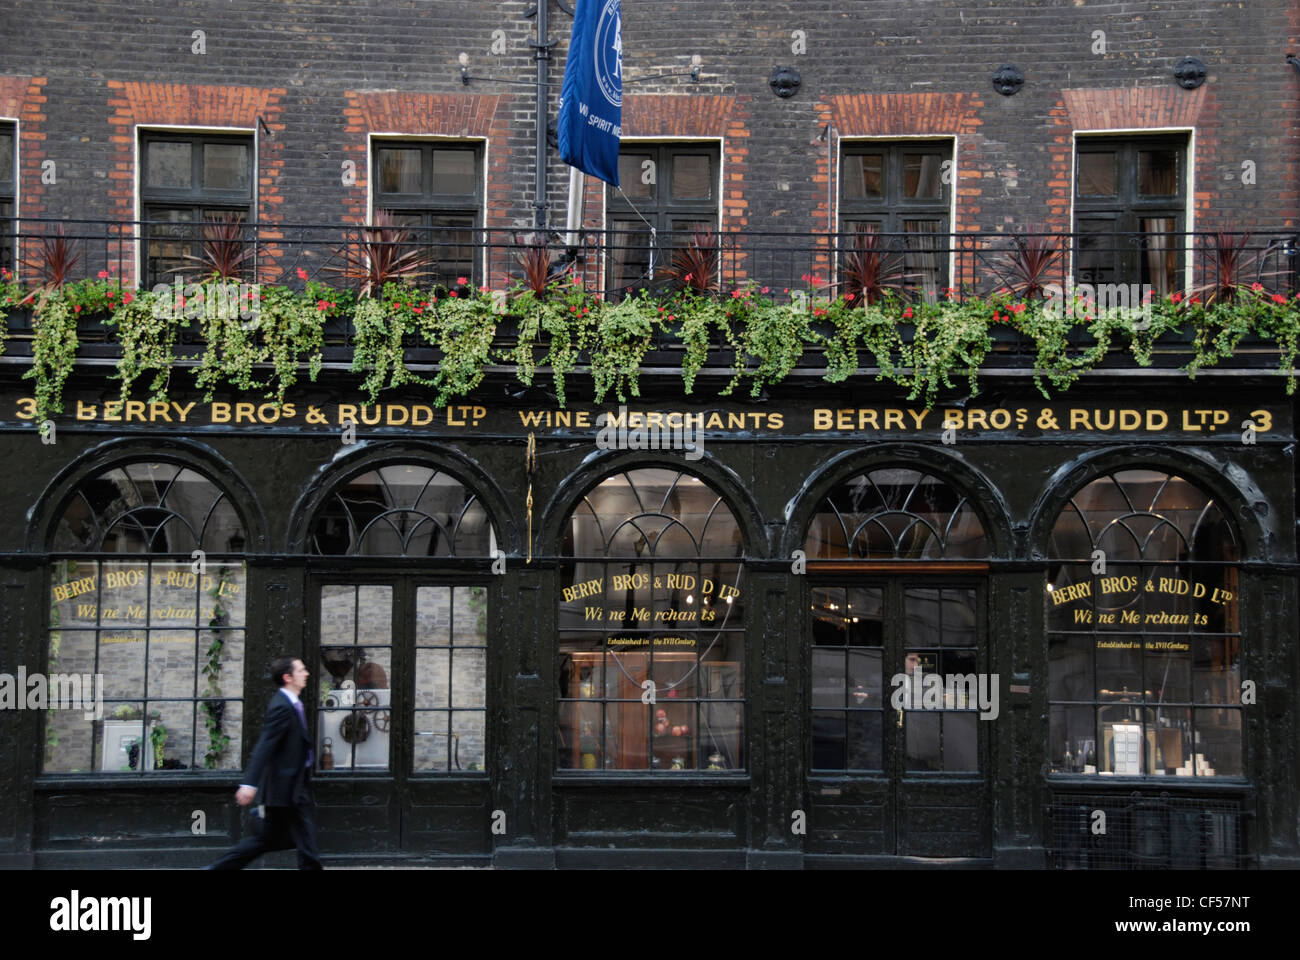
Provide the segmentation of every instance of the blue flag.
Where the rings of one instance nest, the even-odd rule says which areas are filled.
[[[622,53],[620,0],[578,0],[562,89],[558,120],[559,151],[563,161],[614,186],[618,187],[618,157],[621,128],[622,81],[621,66]]]

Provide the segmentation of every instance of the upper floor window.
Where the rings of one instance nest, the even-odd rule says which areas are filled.
[[[1047,589],[1051,772],[1065,773],[1202,777],[1243,775],[1242,653],[1237,538],[1225,512],[1212,496],[1186,480],[1157,470],[1129,469],[1098,478],[1072,495],[1053,528]]]
[[[118,771],[136,773],[166,769],[233,769],[239,765],[245,635],[245,527],[230,498],[207,477],[177,463],[134,462],[111,468],[80,482],[62,515],[54,538],[48,643],[50,711],[46,723],[44,772]],[[68,700],[81,699],[81,704],[56,703],[55,684]]]
[[[145,276],[147,285],[170,282],[177,274],[200,276],[210,271],[200,259],[204,238],[217,228],[212,223],[247,223],[251,218],[254,178],[252,137],[235,134],[191,134],[158,131],[141,134],[141,203],[143,219],[151,222],[147,229]]]
[[[451,287],[462,277],[473,283],[478,276],[475,233],[482,225],[483,195],[482,151],[478,145],[460,143],[375,140],[372,147],[373,195],[375,213],[385,212],[392,223],[410,230],[422,250],[418,281]]]
[[[1080,282],[1149,284],[1157,297],[1182,287],[1182,231],[1186,230],[1187,169],[1186,136],[1147,136],[1143,137],[1079,137],[1076,149],[1075,204],[1075,230],[1078,235],[1075,272]]]
[[[718,194],[719,154],[717,145],[697,142],[655,144],[631,142],[622,144],[619,160],[621,192],[610,188],[607,193],[607,226],[611,232],[608,243],[608,286],[612,290],[636,290],[673,268],[674,252],[693,243],[716,244],[719,201]],[[708,280],[710,286],[717,285],[716,275]]]
[[[13,239],[16,233],[15,225],[9,218],[16,217],[17,184],[16,173],[17,168],[16,155],[16,132],[14,123],[0,123],[0,267],[14,269],[14,244]]]
[[[854,252],[878,247],[895,252],[883,261],[886,289],[895,289],[901,294],[918,290],[932,299],[946,279],[951,185],[952,144],[948,141],[885,142],[845,142],[840,169],[839,231],[851,235],[843,239],[840,270],[851,284]]]

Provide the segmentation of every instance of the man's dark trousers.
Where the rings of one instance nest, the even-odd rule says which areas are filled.
[[[259,787],[258,801],[265,805],[266,820],[209,868],[216,870],[239,869],[265,852],[297,848],[299,869],[321,869],[316,839],[315,809],[310,790],[310,769],[311,739],[303,719],[283,690],[277,690],[269,701],[265,725],[242,782]]]

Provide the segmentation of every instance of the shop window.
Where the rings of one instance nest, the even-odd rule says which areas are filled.
[[[839,212],[842,252],[839,271],[852,270],[851,259],[865,248],[882,250],[885,278],[899,293],[920,292],[932,300],[946,283],[950,225],[953,151],[951,141],[882,142],[843,142],[840,175]]]
[[[870,471],[840,484],[825,497],[812,521],[804,547],[809,559],[899,560],[980,559],[988,557],[988,541],[982,525],[966,496],[948,483],[932,475],[909,469],[892,468]]]
[[[372,146],[373,195],[375,213],[385,212],[394,225],[409,229],[411,252],[420,260],[413,282],[451,287],[462,277],[473,283],[478,275],[476,231],[481,227],[483,206],[482,151],[478,146],[460,143],[405,140],[375,140]]]
[[[79,483],[61,517],[52,548],[49,660],[50,711],[46,714],[45,773],[129,772],[140,774],[161,770],[237,769],[240,763],[245,632],[245,528],[231,501],[212,481],[191,468],[172,463],[130,462]],[[57,682],[67,691],[75,678],[102,693],[102,713],[90,720],[82,709],[55,708],[53,687]]]
[[[811,589],[811,765],[814,772],[882,770],[886,765],[892,720],[903,771],[979,771],[976,690],[966,686],[945,688],[937,703],[923,700],[924,675],[978,677],[983,665],[978,624],[981,607],[975,587],[930,587],[908,575],[879,585],[854,578],[835,583],[818,583]],[[804,547],[808,559],[851,562],[936,561],[988,558],[988,539],[966,496],[940,478],[911,469],[885,468],[858,475],[832,489],[813,518]],[[901,712],[891,704],[898,677],[904,694]],[[907,564],[895,568],[906,575]]]
[[[701,245],[717,244],[719,151],[716,145],[701,143],[653,143],[625,142],[620,148],[619,173],[621,188],[607,190],[608,262],[608,285],[611,291],[632,291],[649,286],[673,266],[674,253],[697,242]]]
[[[494,528],[478,498],[456,478],[419,463],[396,463],[361,473],[328,497],[312,525],[312,551],[326,556],[409,558],[438,558],[440,567],[390,583],[326,583],[321,586],[319,603],[320,693],[318,768],[322,770],[389,770],[391,736],[411,743],[414,772],[472,772],[485,770],[487,677],[487,587],[481,584],[430,583],[441,574],[465,575],[455,561],[489,558],[496,553]],[[393,676],[394,664],[409,664],[414,673],[413,705],[403,716],[395,715],[391,696],[401,678]]]
[[[742,539],[736,519],[714,489],[698,479],[671,469],[645,468],[611,476],[589,492],[574,511],[565,530],[560,600],[557,687],[557,768],[576,771],[649,771],[669,775],[682,771],[727,771],[744,769],[744,597],[742,589]]]
[[[15,124],[0,122],[0,267],[16,270],[15,249],[16,223],[12,220],[16,215],[17,183],[16,133]]]
[[[140,182],[142,215],[146,222],[146,286],[174,282],[179,276],[202,277],[212,271],[202,260],[204,241],[224,235],[219,224],[244,225],[250,221],[253,192],[253,144],[251,136],[208,134],[200,135],[161,131],[141,134],[142,167]],[[245,259],[251,269],[252,256]]]
[[[1132,469],[1097,478],[1076,493],[1063,510],[1052,531],[1047,589],[1051,772],[1079,774],[1186,777],[1242,776],[1243,724],[1241,700],[1242,663],[1237,540],[1231,524],[1215,499],[1187,480],[1160,471]]]
[[[1149,284],[1157,297],[1182,288],[1185,217],[1187,193],[1187,141],[1185,136],[1164,137],[1079,137],[1076,145],[1075,208],[1076,254],[1075,271],[1078,281],[1094,284],[1134,283]]]

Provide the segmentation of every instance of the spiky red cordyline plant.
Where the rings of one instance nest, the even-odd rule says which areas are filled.
[[[1214,280],[1196,287],[1192,291],[1192,298],[1200,297],[1207,305],[1232,300],[1240,290],[1266,277],[1274,277],[1284,274],[1282,270],[1251,274],[1250,269],[1260,263],[1262,254],[1250,256],[1247,248],[1251,239],[1251,233],[1244,233],[1234,236],[1218,230],[1215,235],[1212,256]]]
[[[243,278],[245,262],[254,255],[243,235],[244,216],[236,212],[227,212],[202,222],[202,240],[198,255],[184,255],[184,259],[200,264],[205,275],[214,274],[224,280],[239,280]],[[188,267],[176,267],[169,272],[177,273],[187,271]]]
[[[1047,234],[1047,228],[1041,224],[1031,224],[1027,234],[1012,236],[1012,247],[1002,253],[1002,262],[990,265],[1002,284],[1014,297],[1028,299],[1042,296],[1062,262],[1063,248],[1059,240]]]
[[[520,268],[525,289],[539,299],[545,296],[550,285],[568,275],[574,269],[575,263],[557,264],[544,243],[534,241],[524,246],[523,250],[516,255],[515,259]]]
[[[41,256],[40,260],[26,259],[23,264],[38,273],[42,282],[39,290],[52,291],[64,285],[69,281],[72,271],[81,258],[81,253],[75,250],[75,241],[68,240],[63,226],[59,224],[55,237],[45,236],[41,241]]]
[[[359,239],[351,238],[339,253],[345,264],[341,267],[326,267],[328,271],[341,274],[346,284],[354,284],[361,296],[373,298],[381,294],[386,284],[403,281],[415,283],[433,262],[433,254],[429,248],[416,245],[413,232],[407,228],[395,226],[388,212],[381,210],[376,214],[374,225],[361,228]]]
[[[827,288],[831,290],[842,289],[850,306],[876,303],[891,295],[904,299],[908,298],[907,281],[922,278],[921,272],[907,272],[900,252],[888,249],[876,234],[858,234],[855,238],[853,250],[843,255],[841,270],[842,279]]]
[[[681,289],[688,289],[705,296],[716,288],[719,270],[720,252],[716,234],[709,232],[696,232],[689,244],[674,251],[669,267],[663,272],[666,278],[681,285]]]

